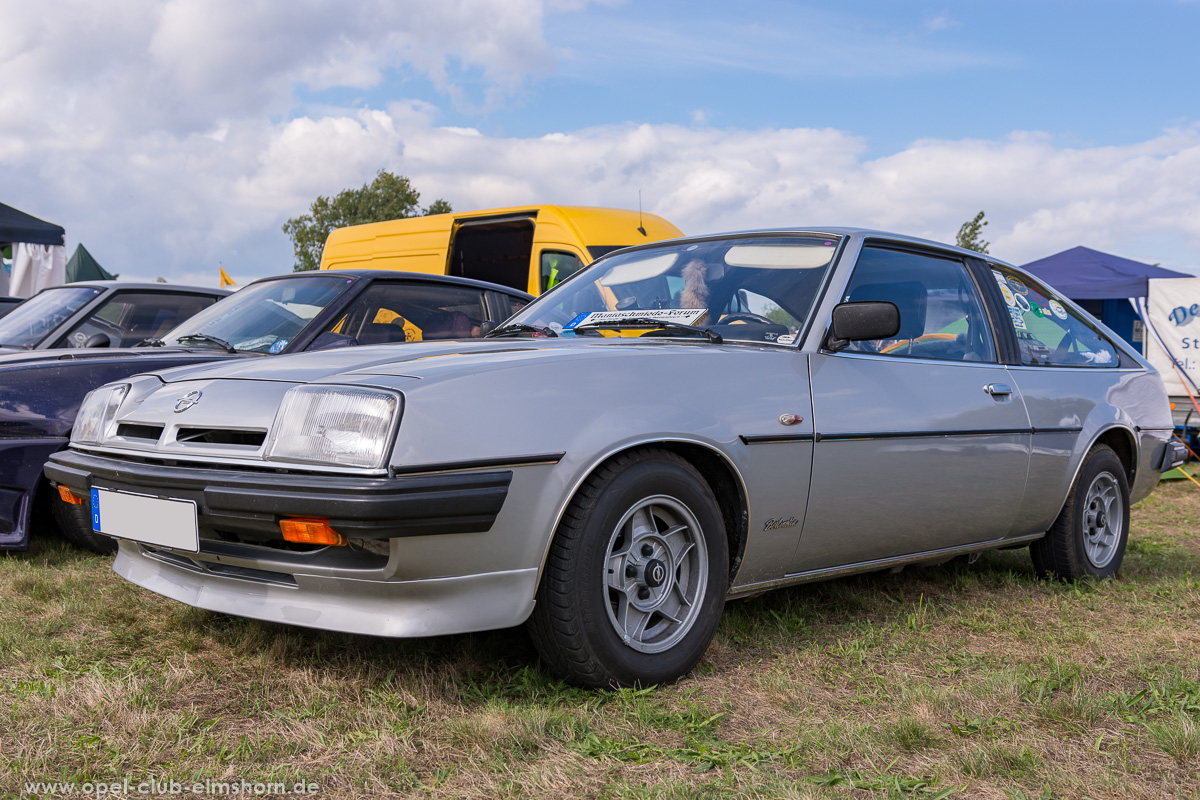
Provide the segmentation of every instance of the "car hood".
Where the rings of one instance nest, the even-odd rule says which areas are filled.
[[[582,341],[574,339],[532,339],[467,340],[443,342],[426,342],[351,348],[278,357],[266,362],[211,364],[167,370],[155,374],[166,383],[196,380],[250,380],[307,383],[319,382],[396,385],[395,379],[449,378],[543,361],[557,361],[568,359],[608,358],[618,353],[628,355],[637,352],[649,355],[684,349],[691,353],[699,349],[756,348],[754,344],[714,345],[702,340],[684,339],[641,341],[625,338],[599,338]],[[777,350],[778,346],[762,345]]]
[[[42,364],[61,365],[65,362],[106,361],[120,360],[139,361],[137,360],[180,356],[185,358],[191,355],[208,359],[219,359],[229,356],[222,351],[211,348],[147,348],[132,348],[94,349],[72,348],[35,350],[0,348],[0,370],[12,366],[26,367]]]

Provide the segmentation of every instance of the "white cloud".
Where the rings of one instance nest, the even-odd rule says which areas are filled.
[[[85,131],[114,136],[156,129],[184,135],[209,128],[218,120],[287,113],[297,86],[320,90],[332,87],[368,88],[378,84],[385,70],[405,67],[427,76],[447,95],[463,97],[459,77],[480,75],[495,101],[518,88],[526,78],[547,75],[554,62],[542,34],[543,8],[540,0],[364,0],[351,3],[323,0],[282,3],[271,0],[115,0],[101,4],[84,0],[53,0],[36,4],[16,0],[0,0],[4,34],[0,39],[0,117],[6,121],[0,137],[0,158],[34,136],[48,148],[70,146]]]
[[[1182,128],[1127,147],[1062,148],[1044,134],[1016,133],[1002,141],[921,141],[898,153],[868,160],[861,139],[833,129],[699,129],[667,125],[596,127],[526,138],[496,138],[474,130],[436,127],[426,107],[397,105],[386,110],[363,110],[275,124],[243,123],[230,126],[222,143],[201,135],[181,139],[149,138],[129,147],[117,168],[73,158],[62,184],[93,187],[74,211],[82,225],[67,225],[105,262],[98,240],[115,241],[123,259],[164,264],[155,274],[221,262],[246,277],[287,269],[291,251],[279,227],[286,218],[303,212],[314,196],[366,183],[380,167],[411,177],[426,202],[441,196],[460,210],[537,203],[635,207],[640,189],[646,210],[662,214],[690,234],[784,225],[860,224],[950,242],[962,221],[985,209],[993,255],[1018,264],[1080,244],[1171,267],[1200,265],[1200,190],[1190,178],[1200,169],[1200,127]]]
[[[947,14],[942,14],[934,17],[927,18],[925,24],[926,29],[931,32],[936,32],[956,27],[960,24],[954,20]]]
[[[1080,244],[1174,267],[1200,265],[1200,126],[1180,127],[1146,141],[1118,147],[1065,147],[1043,133],[1014,133],[1001,140],[922,140],[888,156],[868,157],[866,143],[853,133],[827,128],[711,128],[706,110],[696,110],[692,126],[640,124],[565,128],[539,136],[505,137],[472,128],[439,126],[437,107],[399,98],[385,108],[293,108],[296,86],[368,89],[391,69],[417,70],[465,104],[466,81],[499,99],[553,68],[543,17],[583,7],[581,0],[443,0],[367,0],[351,4],[306,0],[286,4],[259,0],[115,0],[106,4],[69,0],[37,4],[0,0],[0,119],[0,168],[5,176],[2,201],[65,225],[70,243],[83,241],[109,270],[148,278],[214,273],[218,260],[239,280],[289,269],[292,253],[279,225],[304,211],[315,196],[362,185],[381,167],[410,177],[427,201],[444,197],[460,210],[540,202],[635,207],[640,189],[646,210],[661,213],[690,233],[785,225],[862,224],[945,240],[981,208],[987,212],[993,254],[1020,263]],[[692,46],[715,32],[703,26],[662,44],[664,57],[686,70],[710,57]],[[912,71],[963,63],[962,54],[895,51]],[[725,59],[763,69],[763,54],[735,49]],[[787,71],[807,69],[800,61],[779,67]]]

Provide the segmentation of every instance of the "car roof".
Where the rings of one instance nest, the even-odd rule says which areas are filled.
[[[950,251],[971,257],[1006,266],[1014,266],[991,255],[958,247],[954,245],[904,234],[863,227],[841,226],[817,226],[815,227],[785,227],[761,229],[752,229],[690,236],[638,245],[608,254],[606,258],[616,253],[667,246],[674,246],[682,243],[708,241],[745,236],[758,236],[776,234],[797,235],[795,234],[830,235],[847,238],[883,238],[891,241]]]
[[[259,278],[247,285],[270,280],[289,279],[316,276],[340,276],[353,278],[407,280],[458,285],[501,292],[526,298],[533,297],[526,292],[499,284],[469,278],[431,273],[413,272],[383,269],[352,269],[309,270]]]
[[[73,282],[46,288],[50,289],[71,288],[77,287],[111,289],[135,289],[141,291],[177,292],[179,291],[221,295],[231,294],[228,289],[156,282],[140,282],[113,280],[94,280]]]

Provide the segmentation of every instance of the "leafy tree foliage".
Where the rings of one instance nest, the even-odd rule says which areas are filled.
[[[295,254],[294,271],[318,270],[324,244],[330,232],[335,228],[416,216],[452,212],[450,203],[442,199],[434,200],[425,210],[418,207],[420,196],[407,177],[398,176],[381,169],[373,181],[357,189],[347,189],[332,197],[318,196],[306,214],[289,219],[281,228],[292,241]]]
[[[956,236],[956,245],[962,248],[972,250],[987,255],[989,242],[982,240],[982,230],[988,223],[984,218],[985,212],[981,210],[973,219],[962,224]]]

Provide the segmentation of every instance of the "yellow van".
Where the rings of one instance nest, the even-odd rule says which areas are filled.
[[[683,236],[682,231],[660,216],[618,209],[540,205],[415,217],[333,229],[324,247],[320,269],[372,268],[401,270],[467,277],[496,283],[538,295],[599,257],[622,247]]]

